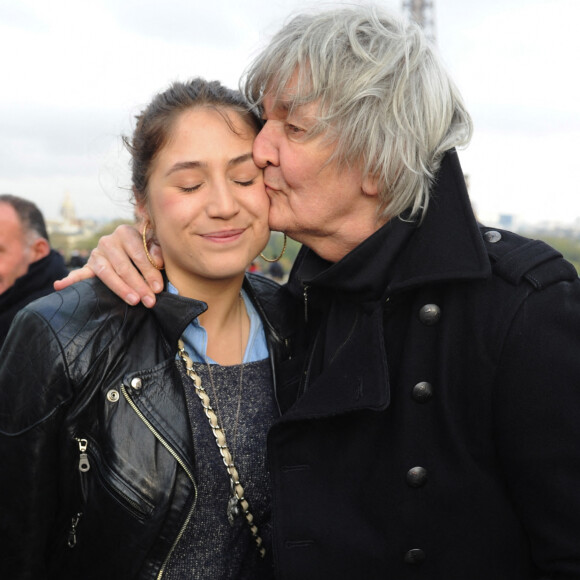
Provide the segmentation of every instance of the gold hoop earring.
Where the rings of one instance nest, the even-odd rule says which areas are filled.
[[[161,267],[156,264],[153,259],[149,252],[147,243],[146,234],[147,230],[149,226],[147,222],[143,229],[142,236],[143,246],[147,257],[152,266],[161,271],[165,267]]]
[[[273,259],[268,258],[262,253],[260,253],[260,257],[267,262],[271,263],[279,261],[281,259],[285,252],[287,244],[287,236],[288,235],[284,234],[284,238],[283,247],[279,256]]]

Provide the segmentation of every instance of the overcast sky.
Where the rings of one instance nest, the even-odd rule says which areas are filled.
[[[131,133],[134,115],[159,91],[171,82],[197,76],[215,78],[234,88],[249,61],[292,12],[322,3],[318,0],[0,0],[0,190],[33,199],[49,219],[57,217],[66,192],[71,196],[80,217],[97,218],[130,217],[128,158],[118,136]],[[554,220],[572,222],[580,217],[580,178],[578,173],[580,150],[580,0],[434,0],[437,38],[440,51],[474,116],[475,133],[471,146],[459,154],[465,172],[469,174],[472,200],[481,218],[489,221],[502,212],[514,214],[522,221]],[[382,0],[385,6],[399,11],[403,0]]]

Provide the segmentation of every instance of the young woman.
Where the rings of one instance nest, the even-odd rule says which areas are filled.
[[[274,319],[283,309],[276,284],[260,276],[250,280],[244,271],[268,242],[268,202],[260,169],[252,161],[252,143],[261,125],[238,92],[198,79],[186,84],[177,83],[155,97],[139,117],[132,140],[125,141],[132,156],[133,190],[146,249],[153,237],[163,252],[166,289],[153,309],[129,307],[97,281],[82,282],[30,305],[17,317],[0,358],[0,577],[13,579],[115,579],[270,578],[269,529],[270,492],[265,460],[265,434],[277,415],[271,360],[274,351],[283,349],[283,336]]]

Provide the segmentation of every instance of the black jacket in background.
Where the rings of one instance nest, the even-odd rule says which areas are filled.
[[[17,279],[13,285],[0,295],[0,349],[5,339],[13,319],[18,311],[31,302],[54,291],[53,282],[66,276],[68,272],[63,258],[58,252],[52,250],[47,256],[31,264],[27,273],[23,276]]]

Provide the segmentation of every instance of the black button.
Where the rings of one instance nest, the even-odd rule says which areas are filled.
[[[412,392],[412,396],[414,400],[420,403],[424,403],[428,401],[432,398],[433,394],[433,389],[432,385],[428,382],[420,382],[414,386]]]
[[[409,486],[416,488],[423,486],[427,480],[427,470],[422,467],[418,466],[413,468],[408,471],[406,476],[406,480]]]
[[[438,323],[440,319],[441,315],[441,311],[439,307],[435,304],[426,304],[420,309],[419,314],[419,318],[422,323],[427,326],[432,326]]]
[[[426,557],[425,552],[421,549],[410,549],[405,555],[404,559],[405,563],[412,564],[419,564],[424,561]]]

